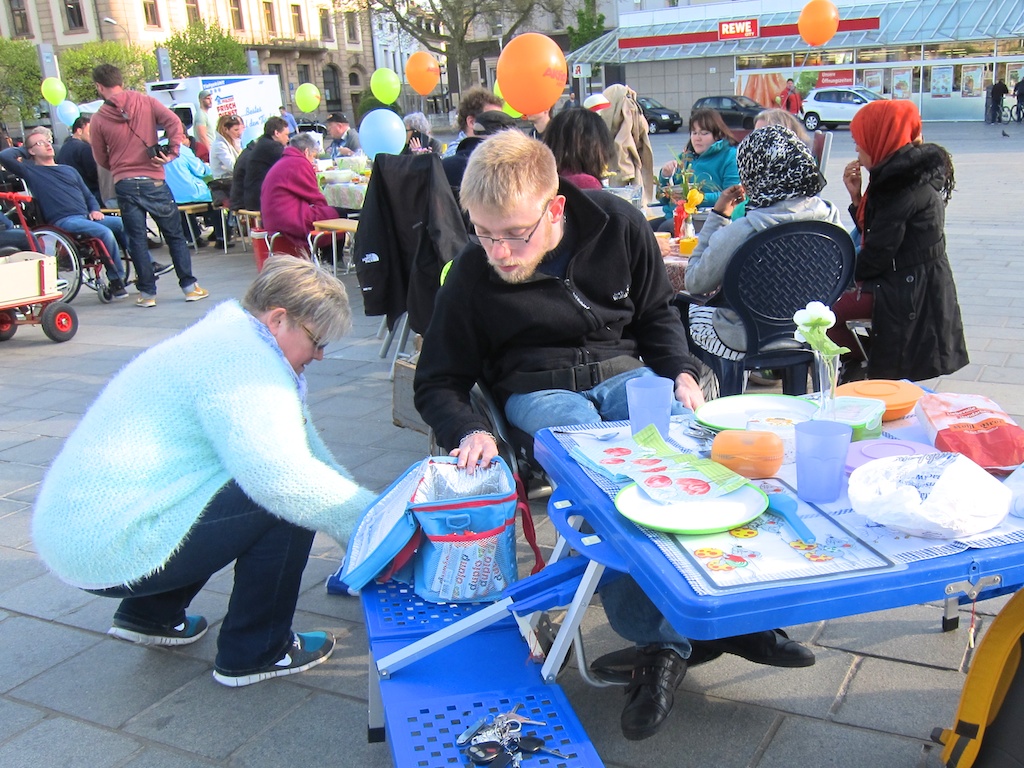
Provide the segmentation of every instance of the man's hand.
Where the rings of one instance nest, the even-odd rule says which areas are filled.
[[[746,199],[745,188],[741,185],[733,185],[721,192],[719,197],[713,206],[714,210],[727,218],[731,218],[736,207]]]
[[[675,379],[675,398],[681,403],[692,410],[696,410],[697,408],[705,403],[704,397],[697,381],[689,373],[682,373]]]
[[[160,154],[153,156],[152,160],[156,165],[161,166],[173,161],[175,157],[168,154],[161,155]]]
[[[104,215],[99,211],[89,211],[88,218],[94,221],[101,221],[104,219]]]
[[[459,447],[451,451],[450,455],[458,458],[457,467],[466,470],[469,474],[473,474],[479,461],[489,463],[498,453],[495,438],[490,433],[483,431],[477,431],[464,436],[460,442]]]
[[[353,150],[349,148],[345,147],[340,147],[338,150],[338,154],[342,156],[350,156],[354,154]]]

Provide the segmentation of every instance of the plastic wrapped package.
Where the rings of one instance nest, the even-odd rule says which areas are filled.
[[[1024,431],[1003,409],[990,399],[981,395],[936,393],[923,396],[915,407],[915,415],[938,450],[962,454],[989,471],[997,474],[1008,475],[1024,462]]]
[[[873,460],[854,470],[849,479],[849,497],[854,510],[872,521],[911,535],[927,538],[957,538],[977,534],[997,526],[1008,514],[1012,495],[1009,489],[968,458],[956,453],[934,453],[923,455],[898,456]]]

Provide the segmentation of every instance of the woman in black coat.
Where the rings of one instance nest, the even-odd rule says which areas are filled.
[[[851,210],[862,237],[856,268],[858,302],[848,293],[836,306],[841,331],[847,318],[871,316],[872,338],[868,366],[869,378],[922,380],[954,372],[969,362],[954,280],[946,252],[944,228],[945,208],[955,183],[951,156],[939,145],[921,143],[921,118],[912,101],[873,101],[859,111],[850,125],[859,158],[847,166],[843,178],[852,198]],[[861,193],[861,167],[868,169],[870,176],[868,187]]]

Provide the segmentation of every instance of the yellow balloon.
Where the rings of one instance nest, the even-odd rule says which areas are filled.
[[[55,77],[48,77],[42,81],[41,88],[41,93],[44,99],[50,104],[54,106],[58,105],[66,99],[67,93],[67,89],[60,79]]]
[[[311,83],[304,83],[297,88],[295,94],[295,102],[296,106],[300,111],[308,113],[316,110],[320,104],[321,100],[321,95],[317,87]]]

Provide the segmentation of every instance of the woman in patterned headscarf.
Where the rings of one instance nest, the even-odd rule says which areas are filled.
[[[776,125],[770,125],[753,131],[737,148],[737,163],[742,184],[727,188],[721,193],[700,233],[699,240],[686,268],[686,289],[693,293],[712,293],[721,287],[727,267],[733,256],[745,242],[759,232],[780,224],[798,221],[823,221],[840,224],[840,212],[835,206],[817,196],[826,183],[806,145],[790,129]],[[689,310],[689,326],[691,338],[699,346],[718,356],[733,360],[741,358],[746,348],[746,336],[742,323],[736,313],[727,307],[691,306]],[[747,200],[747,213],[743,218],[729,222],[737,203]]]
[[[944,213],[954,185],[953,165],[949,153],[939,145],[922,143],[920,115],[914,103],[904,100],[870,102],[856,114],[850,126],[859,158],[846,166],[843,180],[851,196],[850,212],[859,230],[860,247],[856,268],[857,287],[843,295],[836,304],[837,324],[830,337],[854,349],[844,334],[846,319],[872,319],[872,339],[867,371],[869,378],[907,378],[916,381],[954,372],[969,362],[952,272],[945,249]],[[870,182],[862,192],[861,168],[869,170]],[[850,379],[849,366],[845,366],[843,378]]]

